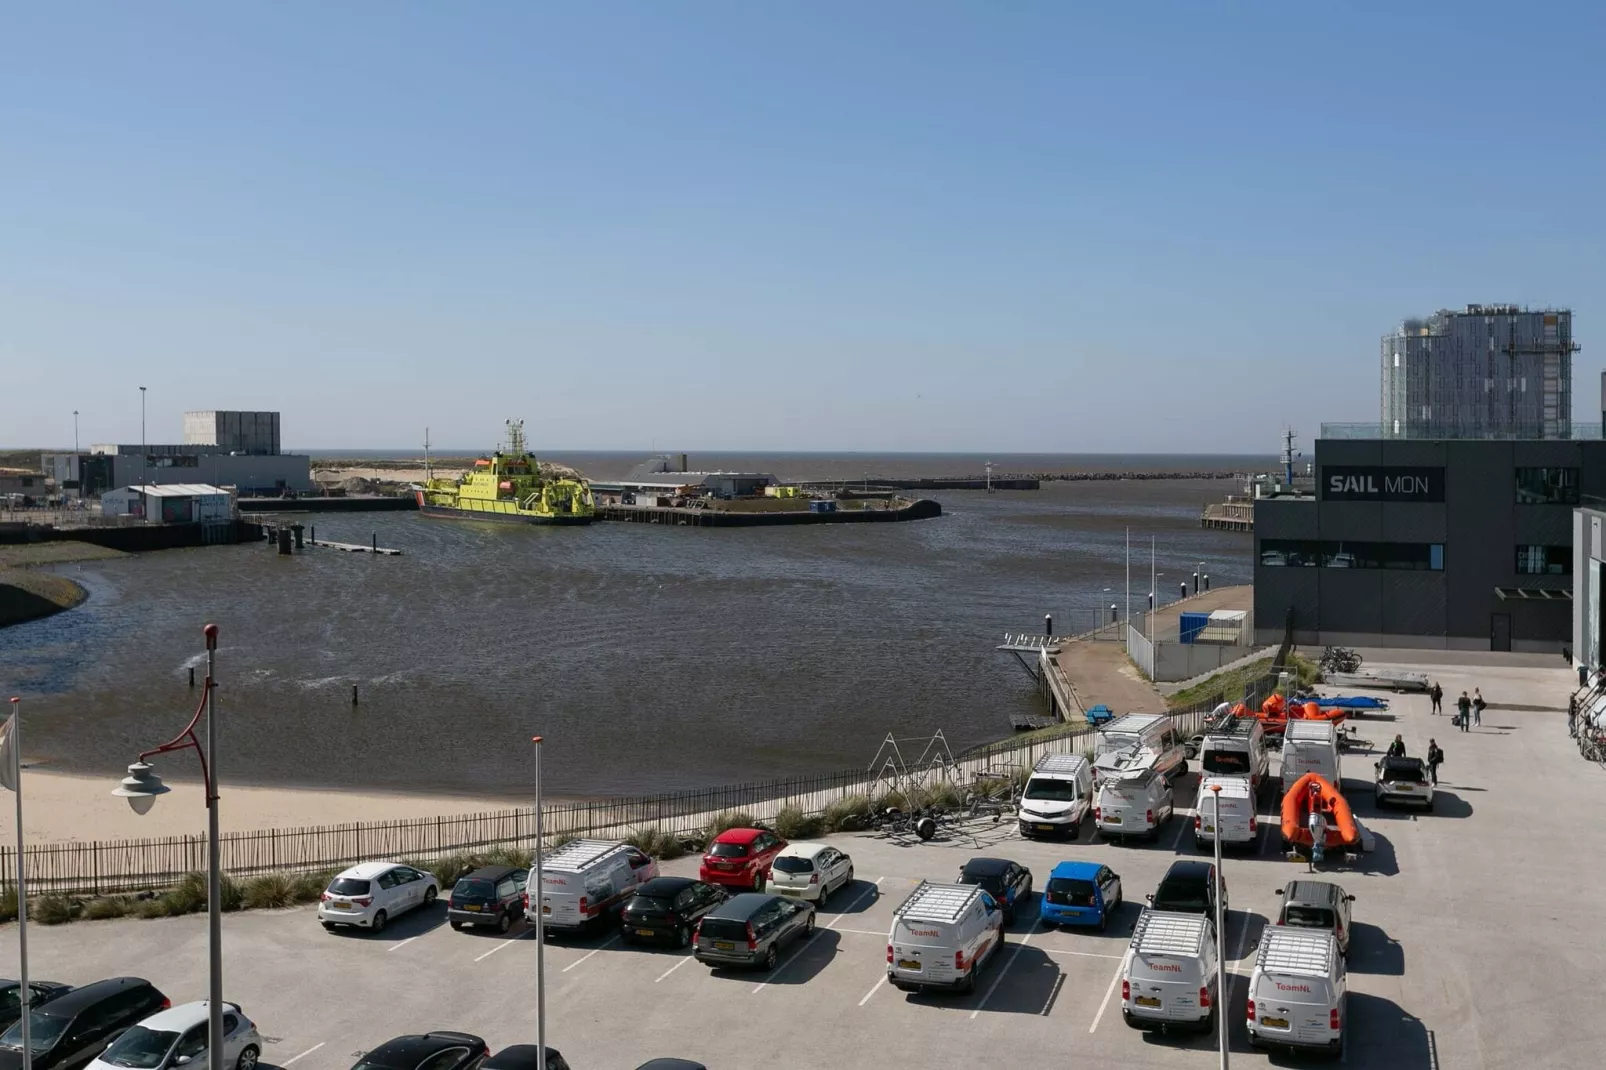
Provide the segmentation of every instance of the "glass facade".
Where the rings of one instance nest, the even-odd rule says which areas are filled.
[[[1572,571],[1572,548],[1568,546],[1520,545],[1516,547],[1516,573],[1526,575],[1570,575]]]
[[[1579,501],[1579,469],[1575,467],[1520,467],[1515,470],[1516,486],[1516,503],[1521,504],[1546,504],[1577,505]]]
[[[1342,541],[1287,540],[1263,539],[1260,543],[1260,565],[1274,567],[1314,567],[1389,570],[1442,571],[1444,567],[1444,545],[1425,543],[1390,543]]]

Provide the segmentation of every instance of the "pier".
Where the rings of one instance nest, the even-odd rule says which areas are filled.
[[[681,526],[727,527],[890,522],[935,518],[941,515],[940,503],[926,498],[898,506],[858,508],[836,508],[830,511],[817,511],[805,508],[761,511],[709,506],[656,506],[601,504],[596,507],[596,520]],[[801,504],[808,504],[803,499],[796,499]]]
[[[1201,514],[1200,521],[1201,528],[1242,532],[1252,532],[1253,526],[1254,502],[1241,496],[1229,495],[1224,502],[1207,504]]]
[[[316,539],[316,528],[296,523],[285,525],[263,525],[261,529],[269,546],[276,548],[279,554],[287,555],[304,550],[309,547],[325,548],[350,553],[366,553],[378,556],[399,556],[403,553],[399,549],[379,547],[377,543],[377,532],[372,536],[370,544],[362,544]]]

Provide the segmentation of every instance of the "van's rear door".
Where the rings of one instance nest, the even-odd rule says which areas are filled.
[[[1199,1005],[1199,966],[1198,961],[1173,955],[1140,953],[1135,955],[1130,975],[1131,991],[1134,1013],[1140,1017],[1178,1021],[1195,1021],[1205,1016]]]
[[[894,920],[890,938],[893,953],[887,969],[896,979],[914,984],[945,984],[955,982],[959,976],[954,967],[954,955],[960,935],[960,926],[906,919],[900,916]]]
[[[1326,980],[1301,976],[1268,973],[1262,975],[1256,997],[1257,1029],[1268,1036],[1302,1044],[1325,1045],[1332,1036],[1330,1028],[1330,993]]]

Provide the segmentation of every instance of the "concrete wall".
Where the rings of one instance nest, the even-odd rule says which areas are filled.
[[[1253,653],[1258,647],[1214,644],[1186,644],[1162,641],[1153,644],[1134,627],[1127,628],[1127,653],[1149,679],[1156,682],[1178,682],[1215,671],[1223,666]]]
[[[1518,574],[1515,548],[1527,544],[1563,546],[1572,544],[1573,506],[1517,504],[1515,468],[1550,466],[1579,468],[1581,495],[1606,497],[1606,441],[1446,441],[1319,440],[1315,445],[1318,488],[1325,465],[1443,467],[1445,474],[1444,502],[1397,502],[1260,500],[1255,511],[1255,605],[1259,642],[1277,641],[1266,628],[1292,606],[1296,641],[1309,645],[1399,646],[1488,651],[1497,614],[1510,618],[1511,649],[1555,653],[1573,637],[1572,614],[1566,601],[1500,599],[1496,586],[1570,590],[1575,576]],[[1442,571],[1376,570],[1260,565],[1262,541],[1283,539],[1439,543],[1445,546]]]
[[[233,455],[213,453],[168,458],[158,458],[142,467],[140,457],[120,455],[114,458],[116,486],[138,485],[142,480],[150,484],[191,483],[238,487],[243,493],[251,491],[273,492],[282,485],[299,492],[312,489],[309,458],[304,455]],[[185,463],[168,466],[161,465],[163,460],[181,461]]]

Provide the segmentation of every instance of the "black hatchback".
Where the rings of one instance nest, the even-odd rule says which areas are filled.
[[[1214,863],[1200,861],[1178,861],[1173,863],[1154,894],[1147,897],[1154,910],[1182,913],[1204,914],[1214,926],[1216,904],[1215,897],[1216,873]],[[1228,891],[1224,879],[1220,882],[1221,892],[1221,914],[1224,919],[1228,912]]]
[[[434,1031],[427,1033],[396,1037],[363,1054],[351,1070],[426,1070],[476,1070],[490,1054],[486,1042],[476,1035],[451,1031]]]
[[[668,941],[677,947],[689,946],[696,923],[727,899],[727,894],[723,889],[696,879],[680,877],[657,877],[641,885],[625,906],[621,916],[623,940],[628,943],[640,940]]]
[[[538,1045],[520,1044],[506,1047],[480,1064],[479,1070],[539,1070],[538,1052]],[[569,1064],[557,1050],[549,1046],[545,1050],[545,1070],[570,1070]]]
[[[94,982],[69,991],[30,1011],[32,1066],[37,1070],[74,1070],[90,1062],[125,1031],[153,1013],[171,1007],[170,1001],[146,979],[122,977]],[[0,1070],[16,1070],[23,1065],[22,1023],[17,1021],[0,1036]]]
[[[19,1019],[21,1009],[20,982],[10,979],[0,979],[0,1032]],[[30,1005],[36,1008],[71,990],[70,985],[53,982],[36,980],[29,983],[31,992]]]
[[[476,870],[458,880],[451,890],[448,906],[448,921],[455,931],[466,925],[492,926],[505,934],[516,920],[524,916],[526,887],[529,875],[529,870],[505,866],[487,866]]]

